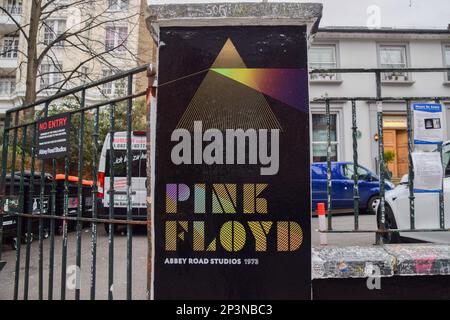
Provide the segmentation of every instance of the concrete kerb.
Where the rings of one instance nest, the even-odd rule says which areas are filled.
[[[314,247],[312,250],[312,279],[319,279],[366,278],[372,276],[388,277],[399,276],[419,276],[442,275],[450,275],[450,245],[428,244],[394,244],[390,245],[367,247],[354,246],[346,247]]]

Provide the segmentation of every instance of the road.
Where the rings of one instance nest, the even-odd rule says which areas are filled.
[[[132,271],[133,299],[146,299],[146,277],[147,243],[146,233],[141,230],[135,230],[133,241],[133,258]],[[114,241],[114,284],[113,291],[115,299],[126,299],[126,235],[116,234]],[[103,226],[99,224],[98,233],[97,258],[97,280],[96,299],[107,299],[108,295],[108,238]],[[82,233],[81,258],[81,286],[80,291],[81,299],[89,299],[90,268],[91,260],[91,233],[89,228],[85,228]],[[0,299],[11,299],[13,295],[15,262],[15,251],[5,245],[2,259],[8,263],[0,273]],[[36,239],[31,245],[30,274],[30,292],[29,299],[38,299],[38,243]],[[55,259],[54,282],[54,299],[60,299],[61,283],[62,237],[58,236],[55,239]],[[68,238],[67,266],[75,265],[76,253],[76,232],[70,232]],[[44,298],[47,299],[48,289],[49,239],[43,240],[44,248]],[[20,288],[19,293],[23,294],[23,284],[25,253],[26,246],[22,245],[21,255]],[[75,290],[66,289],[66,299],[74,299]]]
[[[147,241],[145,229],[140,228],[134,230],[133,243],[132,284],[133,299],[146,299],[146,281]],[[118,234],[114,237],[114,284],[113,289],[114,299],[124,299],[126,292],[126,235]],[[99,225],[98,232],[97,257],[97,280],[96,299],[107,299],[108,289],[108,238],[103,226]],[[81,299],[89,299],[90,288],[91,242],[91,235],[90,228],[85,228],[82,233],[81,260],[81,286],[80,291]],[[15,262],[15,251],[6,243],[3,249],[3,258],[7,263],[4,269],[0,273],[0,300],[13,298]],[[375,234],[328,234],[328,245],[343,246],[354,245],[369,246],[374,244]],[[34,240],[31,246],[29,299],[38,299],[38,241]],[[55,262],[53,292],[53,299],[60,299],[61,283],[62,237],[56,235],[55,242]],[[44,263],[44,283],[43,288],[44,298],[47,298],[48,292],[49,239],[43,241]],[[76,249],[76,232],[70,232],[68,238],[68,245],[67,266],[75,265]],[[353,229],[353,216],[338,216],[333,219],[334,229]],[[360,228],[375,229],[375,215],[363,215],[360,219]],[[23,294],[25,250],[26,246],[22,245],[21,257],[19,291],[21,299]],[[318,222],[317,218],[312,219],[312,242],[315,246],[319,245]],[[76,291],[66,288],[66,299],[73,299]],[[69,285],[73,278],[69,276]]]

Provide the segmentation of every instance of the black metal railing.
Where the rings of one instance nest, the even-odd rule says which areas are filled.
[[[387,73],[402,72],[407,74],[437,72],[442,73],[449,72],[450,68],[374,68],[370,69],[360,68],[346,68],[342,69],[319,69],[311,70],[309,74],[375,74],[376,90],[375,96],[369,97],[356,96],[352,97],[328,97],[326,94],[322,97],[311,101],[325,104],[327,122],[327,210],[328,228],[319,232],[334,233],[377,233],[377,243],[383,243],[383,234],[397,232],[437,232],[450,231],[449,226],[445,226],[444,194],[443,187],[439,195],[439,228],[427,229],[417,229],[415,223],[414,169],[411,155],[413,151],[413,129],[411,105],[412,101],[423,102],[431,101],[438,103],[450,100],[450,96],[436,96],[418,97],[410,96],[390,97],[382,95],[382,75]],[[410,229],[398,229],[386,228],[385,197],[385,183],[386,177],[384,155],[383,116],[383,104],[387,101],[405,102],[406,106],[408,146],[408,173],[409,205]],[[353,175],[353,202],[354,224],[352,229],[335,230],[333,227],[332,186],[331,172],[332,168],[330,112],[330,106],[332,102],[351,103],[352,109]],[[357,102],[377,103],[378,164],[380,179],[379,178],[380,200],[377,213],[378,229],[361,229],[359,225],[359,207],[360,197],[358,185],[358,150],[357,133],[358,129],[357,122]],[[437,148],[441,153],[442,160],[442,145]]]
[[[114,206],[115,182],[113,159],[114,149],[113,138],[122,120],[122,130],[126,132],[126,155],[129,160],[132,155],[131,136],[134,118],[147,116],[135,112],[135,101],[149,94],[147,90],[135,92],[136,75],[147,71],[148,66],[143,66],[59,93],[34,103],[8,110],[5,117],[5,126],[3,134],[2,163],[0,182],[0,265],[1,269],[3,241],[6,235],[3,221],[10,218],[16,226],[12,236],[16,238],[15,267],[12,295],[14,299],[29,299],[32,294],[42,300],[46,291],[48,300],[54,298],[56,267],[60,268],[60,299],[67,299],[66,285],[68,257],[69,223],[75,223],[75,265],[81,267],[83,262],[82,241],[83,223],[90,224],[89,294],[85,296],[93,300],[98,296],[97,284],[98,224],[103,223],[108,227],[107,298],[112,299],[116,297],[112,288],[114,284],[114,274],[115,225],[126,225],[126,299],[133,298],[133,225],[145,225],[149,231],[150,218],[136,219],[132,215],[131,161],[126,162],[126,219],[116,219]],[[425,231],[415,228],[415,216],[414,173],[411,158],[413,147],[411,101],[450,101],[450,96],[406,97],[382,97],[382,73],[390,72],[394,69],[321,69],[310,71],[314,74],[373,73],[376,79],[376,94],[372,97],[323,97],[312,101],[325,104],[327,131],[327,206],[328,229],[323,232],[336,233],[377,233],[378,244],[383,242],[383,234],[395,232],[410,232]],[[386,175],[384,163],[383,101],[405,101],[408,129],[410,228],[402,230],[385,228],[385,183]],[[333,229],[331,138],[331,102],[350,102],[352,113],[353,173],[354,227],[340,230]],[[359,161],[358,146],[358,125],[357,120],[358,102],[377,102],[378,161],[380,180],[379,228],[368,230],[360,227],[358,178],[357,174]],[[73,142],[77,156],[75,164],[67,155],[62,159],[38,160],[36,156],[38,122],[50,115],[65,112],[77,116],[77,125]],[[109,201],[111,205],[103,215],[99,216],[99,193],[97,177],[102,138],[108,132],[110,136],[110,158]],[[86,91],[98,89],[101,85],[126,78],[126,92],[121,96],[90,104],[86,102]],[[36,271],[31,268],[32,248],[31,243],[35,222],[37,222],[37,252],[38,266]],[[440,227],[429,231],[450,231],[445,224],[444,196],[442,191],[439,196],[439,215]],[[67,98],[75,98],[76,108],[69,110],[52,109],[52,105]],[[450,68],[411,68],[399,70],[410,73],[421,72],[449,72]],[[88,174],[92,179],[92,189],[84,192],[83,180]],[[55,263],[57,241],[61,241],[61,265]],[[69,198],[76,199],[75,214],[69,215]],[[71,184],[68,177],[76,174],[75,194],[71,195]],[[86,215],[87,206],[84,200],[89,194],[92,199],[92,210]],[[58,186],[56,179],[58,168],[62,169],[62,186]],[[78,286],[74,291],[74,299],[85,298]],[[62,239],[56,237],[57,226],[62,222]],[[147,256],[147,277],[150,273],[151,262]],[[151,234],[147,233],[148,248],[151,248]],[[21,239],[25,242],[25,253],[23,258]],[[44,261],[44,250],[48,248],[48,260]],[[63,198],[62,207],[58,205],[58,196]],[[31,281],[37,279],[37,286],[31,286]],[[118,111],[122,106],[125,111],[120,116]],[[22,276],[21,271],[22,259],[25,264]],[[91,153],[90,163],[84,160]],[[44,248],[47,231],[49,240]],[[39,208],[33,208],[39,199]],[[47,264],[47,277],[43,276]]]
[[[108,245],[108,298],[113,300],[114,270],[114,225],[126,225],[126,298],[131,300],[133,291],[132,263],[133,257],[133,225],[148,225],[147,214],[137,220],[132,213],[131,168],[132,163],[131,134],[135,130],[133,120],[146,117],[147,105],[145,101],[148,91],[146,87],[140,92],[136,91],[137,76],[148,71],[149,65],[144,65],[125,72],[121,72],[97,81],[62,92],[34,103],[10,109],[6,112],[3,139],[0,185],[0,269],[5,263],[2,259],[3,240],[9,236],[5,221],[10,218],[13,229],[10,236],[15,244],[15,265],[13,299],[28,299],[32,296],[43,300],[45,291],[49,300],[55,298],[54,289],[58,287],[55,267],[60,266],[60,299],[67,299],[66,289],[68,257],[69,223],[75,224],[75,265],[80,269],[83,262],[82,235],[84,224],[90,224],[90,258],[89,293],[82,297],[80,286],[75,286],[74,299],[89,298],[95,300],[97,293],[97,225],[103,223],[109,226]],[[127,132],[126,150],[127,165],[126,172],[126,218],[116,218],[114,204],[114,166],[110,166],[109,213],[99,218],[100,205],[98,182],[99,162],[101,146],[107,133],[113,136],[119,130]],[[71,146],[76,150],[62,159],[36,159],[38,122],[47,116],[68,113],[77,118],[77,124],[71,132]],[[86,91],[99,89],[104,84],[122,79],[127,82],[126,92],[120,96],[89,104],[86,101]],[[37,270],[31,269],[32,241],[36,227],[38,240],[37,253],[38,265]],[[72,99],[75,103],[75,107],[69,110],[60,107],[66,99]],[[61,264],[55,264],[56,249],[55,243],[61,246]],[[120,119],[122,127],[115,121],[115,113],[120,109],[125,120]],[[93,179],[87,191],[83,179]],[[135,110],[138,103],[144,104],[144,111]],[[57,238],[57,225],[61,227],[62,238]],[[62,171],[63,181],[57,181],[58,170]],[[44,251],[47,247],[47,268],[45,268]],[[25,242],[25,255],[21,254],[22,242]],[[33,279],[37,279],[37,287],[30,284]],[[92,208],[87,205],[87,198],[91,198]],[[75,184],[69,181],[71,175],[75,176]],[[69,214],[69,209],[76,209],[75,215]],[[80,281],[80,274],[76,273],[76,284]],[[44,248],[44,241],[48,233],[49,240]],[[22,260],[25,261],[23,275],[21,266]],[[68,207],[71,200],[76,206]],[[147,130],[145,126],[137,130]],[[76,154],[75,158],[70,158],[71,154]],[[111,143],[112,153],[115,145]],[[44,270],[49,271],[44,277]]]

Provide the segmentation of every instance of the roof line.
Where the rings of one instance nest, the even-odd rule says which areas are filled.
[[[317,32],[347,33],[375,33],[379,34],[384,33],[405,34],[409,33],[410,34],[450,34],[450,29],[426,29],[404,28],[387,28],[371,29],[363,27],[321,27]]]

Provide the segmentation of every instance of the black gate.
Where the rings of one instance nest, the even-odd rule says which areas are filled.
[[[5,279],[2,284],[2,298],[27,299],[45,299],[146,298],[148,289],[146,270],[151,265],[146,247],[150,233],[141,232],[142,236],[134,240],[145,242],[145,252],[138,252],[133,260],[133,226],[148,227],[147,210],[142,208],[136,215],[133,205],[134,189],[132,185],[133,137],[138,133],[146,142],[148,105],[146,98],[150,93],[146,81],[142,91],[136,90],[140,81],[150,74],[150,67],[145,65],[52,96],[32,104],[8,110],[6,114],[2,154],[0,224],[0,268]],[[69,152],[61,157],[41,157],[37,152],[40,147],[39,133],[42,120],[64,115],[72,125],[68,128],[67,145]],[[115,166],[113,155],[117,144],[113,143],[115,132],[121,138],[125,177],[114,179]],[[108,148],[110,163],[108,172],[99,173],[99,166],[102,162],[102,148],[107,135],[110,142]],[[116,194],[120,193],[124,215],[118,216],[115,212]],[[109,180],[108,201],[103,198],[104,178],[105,173]],[[117,226],[123,226],[122,236],[115,235]],[[16,251],[3,250],[9,241]],[[105,224],[105,233],[100,235],[99,224]],[[146,193],[143,202],[149,199]],[[82,246],[88,240],[89,245]]]

